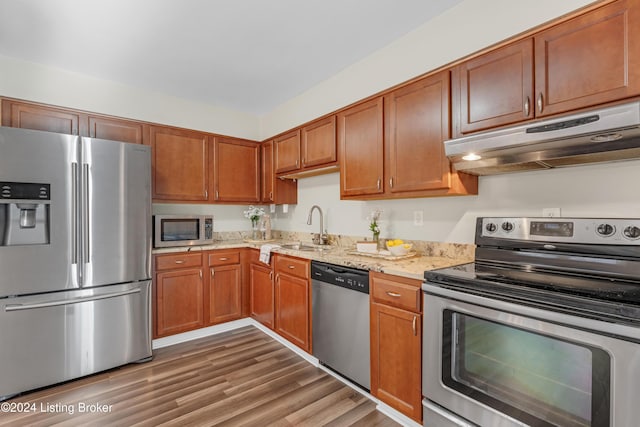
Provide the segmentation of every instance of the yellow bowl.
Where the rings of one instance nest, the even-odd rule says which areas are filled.
[[[392,255],[396,256],[400,256],[405,255],[411,250],[412,246],[412,244],[405,244],[407,243],[396,246],[388,246],[387,244],[387,248],[391,253]]]

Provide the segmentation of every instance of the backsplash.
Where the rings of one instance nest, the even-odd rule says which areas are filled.
[[[405,243],[409,243],[413,244],[413,249],[421,255],[435,257],[473,259],[474,257],[475,245],[471,244],[436,242],[404,239]],[[272,237],[275,240],[282,240],[286,241],[311,243],[313,233],[273,230]],[[343,235],[329,234],[329,244],[347,249],[355,248],[356,241],[371,240],[361,236],[347,236]],[[252,231],[232,231],[230,232],[214,232],[214,240],[219,241],[234,241],[252,239]]]

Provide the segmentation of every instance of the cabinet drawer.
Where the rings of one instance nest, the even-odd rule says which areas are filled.
[[[374,301],[413,311],[414,312],[420,312],[420,296],[421,292],[420,287],[412,284],[404,283],[381,276],[372,274],[372,290],[371,294]],[[419,285],[419,280],[415,282]]]
[[[275,268],[277,272],[283,273],[298,277],[305,279],[309,279],[309,262],[305,260],[289,257],[279,255],[276,259],[275,263]]]
[[[216,251],[208,253],[208,266],[218,266],[225,265],[240,264],[240,251]]]
[[[202,255],[199,253],[181,253],[179,254],[157,255],[156,258],[156,271],[194,267],[200,267],[202,264]]]

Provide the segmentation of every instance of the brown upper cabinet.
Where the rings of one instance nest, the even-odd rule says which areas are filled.
[[[294,131],[278,137],[274,139],[273,145],[275,164],[275,171],[277,174],[296,170],[300,167],[300,129]]]
[[[454,134],[460,136],[474,132],[556,114],[564,113],[640,95],[640,33],[640,3],[636,0],[619,0],[561,23],[528,38],[476,57],[455,67],[452,85]]]
[[[208,201],[208,169],[207,165],[208,153],[207,134],[198,132],[160,126],[150,126],[150,140],[152,148],[153,180],[153,199],[158,200],[193,201]]]
[[[265,203],[282,204],[297,204],[297,181],[277,178],[274,167],[274,141],[269,141],[262,144],[261,167],[261,201]]]
[[[82,135],[87,136],[86,125],[81,113],[69,110],[42,105],[29,103],[14,100],[2,99],[2,126],[52,132],[75,135]]]
[[[640,94],[640,0],[620,0],[565,22],[540,33],[535,36],[535,60],[536,116],[545,116],[569,111],[635,96]]]
[[[5,126],[67,134],[85,136],[131,143],[144,144],[147,139],[145,131],[147,126],[140,122],[92,114],[61,108],[9,99],[2,99],[2,125]]]
[[[89,115],[88,119],[89,127],[89,136],[93,138],[97,138],[131,143],[142,144],[148,139],[145,136],[148,126],[140,122],[104,117]]]
[[[383,182],[384,166],[383,123],[384,119],[383,112],[383,98],[379,97],[359,104],[346,110],[341,111],[338,115],[338,137],[340,153],[340,183],[341,197],[378,195],[384,193]]]
[[[454,114],[459,112],[459,132],[463,134],[522,121],[533,117],[533,90],[533,39],[527,39],[488,53],[461,64],[453,71],[453,85],[454,101],[459,93],[459,103],[454,103]]]
[[[336,128],[336,116],[332,115],[323,119],[318,120],[302,128],[301,133],[301,156],[302,154],[301,164],[303,169],[337,163]]]
[[[454,172],[444,152],[443,141],[450,136],[450,71],[446,70],[421,79],[393,91],[384,96],[359,104],[338,114],[338,135],[340,151],[341,199],[369,199],[423,197],[451,195],[477,194],[477,177]]]
[[[213,137],[213,144],[213,201],[220,202],[260,202],[261,198],[260,183],[260,145],[256,142],[224,137]]]
[[[317,120],[303,127],[287,133],[278,137],[273,140],[273,146],[275,162],[275,172],[279,175],[315,175],[316,171],[322,169],[325,173],[338,170],[336,165],[338,158],[336,136],[336,116],[332,115]],[[328,170],[323,169],[334,166]]]
[[[448,188],[451,184],[451,166],[444,152],[443,141],[450,137],[450,121],[449,117],[450,105],[450,82],[449,71],[444,71],[392,92],[385,97],[385,106],[387,138],[386,177],[387,190],[391,193],[400,193]]]

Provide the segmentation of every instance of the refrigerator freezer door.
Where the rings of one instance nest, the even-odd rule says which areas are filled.
[[[0,297],[28,294],[78,288],[75,236],[76,203],[74,178],[77,164],[78,137],[37,131],[0,127],[0,179],[2,194],[0,198],[0,285]],[[21,197],[33,197],[33,184],[36,189],[44,188],[45,194],[41,200],[26,200]]]
[[[151,162],[150,147],[96,139],[82,138],[82,174],[81,198],[82,214],[81,251],[84,265],[82,283],[82,287],[88,287],[150,279],[151,255]]]
[[[151,296],[151,281],[130,285],[118,285],[25,297],[7,298],[0,301],[0,343],[12,343],[1,347],[0,355],[0,398],[94,373],[151,356],[151,331],[150,318]]]

